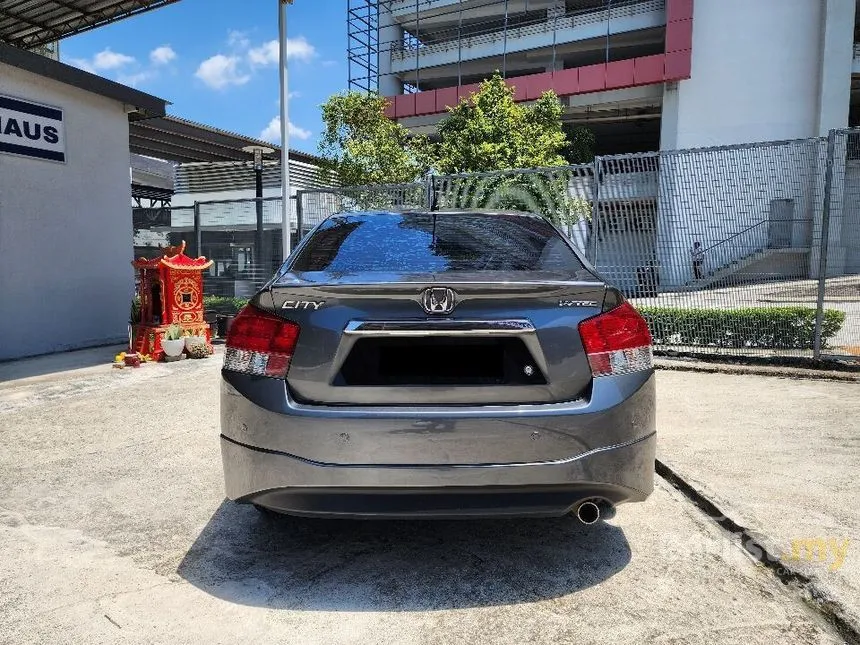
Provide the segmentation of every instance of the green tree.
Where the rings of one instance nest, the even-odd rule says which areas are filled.
[[[562,124],[562,106],[554,92],[547,92],[529,106],[514,102],[514,89],[498,73],[482,83],[478,92],[460,101],[440,123],[436,141],[410,135],[407,129],[385,116],[386,99],[373,94],[350,92],[333,96],[322,106],[325,129],[320,144],[324,172],[332,172],[344,187],[415,182],[430,168],[438,174],[493,173],[488,175],[444,179],[437,187],[437,205],[441,208],[485,208],[523,210],[539,213],[559,224],[571,224],[590,214],[590,204],[584,200],[572,198],[570,187],[575,174],[563,167],[575,158],[592,158],[593,134],[585,128],[574,128],[569,139]],[[397,199],[413,202],[389,191],[362,188],[349,192],[350,203],[366,208],[382,208],[400,205]],[[518,168],[553,168],[533,173],[509,172]]]
[[[514,102],[514,88],[508,85],[498,73],[480,85],[480,90],[451,109],[439,126],[439,142],[430,145],[433,169],[443,174],[482,173],[486,174],[443,180],[438,202],[442,208],[481,208],[505,210],[521,210],[541,214],[558,225],[569,225],[590,214],[588,203],[571,197],[569,187],[574,175],[564,167],[569,163],[564,155],[570,146],[561,122],[562,106],[554,92],[546,92],[530,106]],[[525,168],[549,168],[538,172],[525,173],[514,170]]]
[[[439,141],[431,146],[430,158],[434,169],[442,174],[477,172],[522,168],[531,168],[563,165],[567,163],[562,153],[568,144],[561,123],[562,107],[554,92],[546,92],[530,106],[514,102],[514,89],[497,73],[481,84],[479,91],[459,102],[439,124]]]
[[[583,164],[593,162],[595,156],[594,151],[596,140],[594,132],[585,126],[579,125],[566,125],[564,128],[567,140],[567,144],[563,153],[569,164]]]
[[[378,95],[351,91],[331,96],[322,106],[322,117],[325,127],[319,145],[320,154],[324,161],[321,168],[324,174],[333,173],[341,184],[347,186],[405,183],[415,181],[426,169],[424,138],[410,135],[408,130],[385,115],[386,99]]]

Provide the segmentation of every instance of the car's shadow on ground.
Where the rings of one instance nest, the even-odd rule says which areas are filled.
[[[250,507],[224,501],[181,561],[177,572],[191,584],[219,598],[246,605],[309,610],[382,611],[428,610],[500,605],[558,597],[598,584],[624,568],[632,555],[621,528],[602,522],[586,527],[572,517],[554,519],[459,521],[374,521],[324,520],[287,517],[267,518]]]

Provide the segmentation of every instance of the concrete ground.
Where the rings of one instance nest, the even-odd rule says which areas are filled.
[[[759,536],[759,541],[787,565],[809,576],[837,602],[856,625],[860,625],[860,424],[860,384],[855,383],[680,372],[660,372],[659,383],[658,425],[660,433],[658,456],[682,478],[717,504],[724,514]]]
[[[404,643],[834,643],[841,642],[829,625],[768,571],[756,565],[686,498],[658,478],[655,492],[646,503],[621,507],[613,520],[585,528],[571,518],[527,521],[357,522],[285,518],[273,521],[224,499],[218,443],[218,358],[211,359],[120,370],[99,366],[67,372],[51,361],[0,367],[0,643]],[[683,441],[683,431],[699,413],[681,403],[688,374],[660,374],[661,430],[671,455]],[[695,395],[704,409],[714,408],[724,390],[696,381]],[[755,394],[747,390],[745,403],[759,430],[766,427],[771,410],[754,408]],[[813,496],[817,484],[811,472],[795,471],[800,484]],[[788,449],[779,449],[782,466],[791,470]],[[835,516],[824,528],[842,536]],[[817,432],[829,437],[840,432],[820,425]],[[808,391],[803,400],[812,407],[820,400]],[[765,487],[766,494],[780,498],[781,490]],[[823,393],[826,408],[836,402]]]

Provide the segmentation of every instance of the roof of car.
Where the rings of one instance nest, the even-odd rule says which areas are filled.
[[[406,209],[404,210],[377,210],[359,211],[353,212],[347,211],[334,214],[333,216],[352,215],[397,215],[408,214],[439,215],[473,214],[495,216],[517,216],[544,219],[541,215],[524,211],[477,209],[442,209],[438,210],[422,209]]]

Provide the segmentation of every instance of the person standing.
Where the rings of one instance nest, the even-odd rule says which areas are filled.
[[[695,241],[690,251],[694,276],[696,280],[702,279],[703,275],[704,253],[704,249],[699,241]]]

